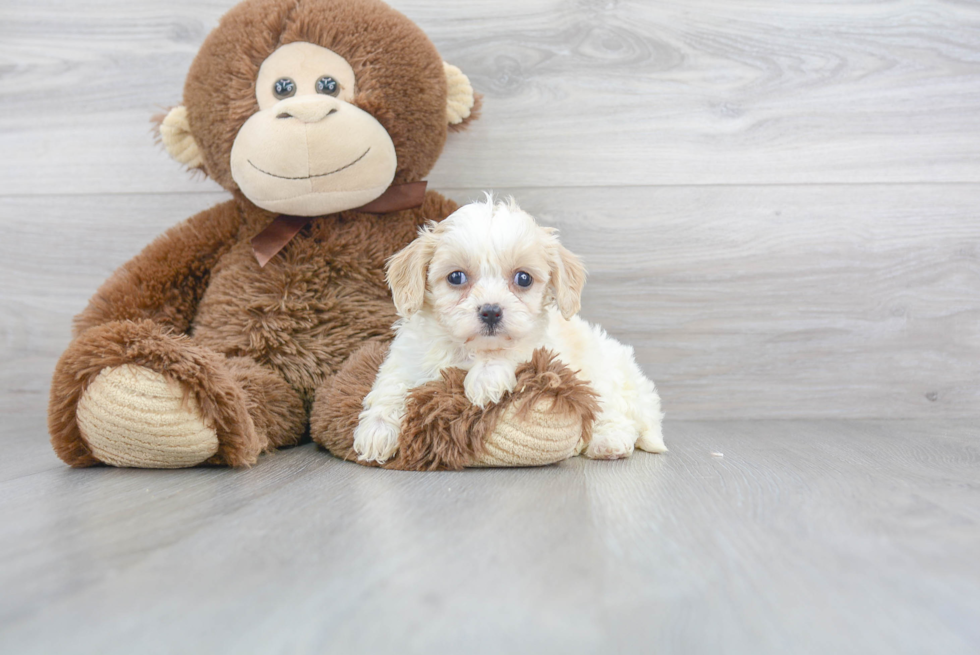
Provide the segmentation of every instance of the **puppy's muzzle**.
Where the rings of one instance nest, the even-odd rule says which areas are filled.
[[[496,331],[502,319],[503,312],[500,306],[496,304],[483,304],[478,311],[479,317],[484,326],[484,332],[492,336]]]

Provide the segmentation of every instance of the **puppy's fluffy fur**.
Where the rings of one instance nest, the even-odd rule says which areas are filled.
[[[468,371],[463,385],[470,402],[482,407],[495,402],[515,387],[515,368],[541,346],[553,351],[597,392],[601,410],[585,453],[588,457],[610,459],[630,456],[635,446],[650,452],[663,452],[660,401],[653,383],[641,373],[631,349],[577,316],[586,273],[579,259],[560,244],[554,230],[541,227],[512,201],[495,203],[490,195],[485,202],[466,205],[440,223],[427,225],[416,240],[389,260],[387,274],[400,320],[395,324],[396,336],[370,393],[365,398],[353,445],[361,460],[387,461],[395,453],[407,395],[411,389],[439,377],[442,370],[453,366]]]

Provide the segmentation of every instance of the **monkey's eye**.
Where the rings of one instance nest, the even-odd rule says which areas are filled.
[[[316,81],[316,89],[317,93],[333,96],[337,96],[340,91],[340,85],[335,79],[329,76],[323,76]]]
[[[467,280],[466,274],[462,271],[452,271],[447,277],[447,280],[450,285],[455,286],[461,286],[465,284]]]
[[[282,99],[293,96],[296,91],[296,85],[292,79],[283,77],[276,81],[274,85],[273,92],[277,98]]]
[[[531,275],[524,271],[519,271],[515,274],[514,281],[516,285],[523,288],[527,288],[531,286],[533,282]]]

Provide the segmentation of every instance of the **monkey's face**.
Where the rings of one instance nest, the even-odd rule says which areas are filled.
[[[303,216],[316,216],[363,205],[380,196],[393,181],[397,165],[395,146],[385,128],[371,115],[353,104],[357,82],[353,69],[343,57],[326,48],[306,42],[296,42],[278,48],[261,64],[256,83],[256,99],[260,110],[248,119],[235,137],[231,152],[231,175],[243,194],[259,207],[279,213]]]
[[[412,21],[380,0],[245,0],[231,9],[204,42],[189,71],[182,105],[173,108],[160,123],[160,137],[168,152],[182,164],[201,171],[229,191],[272,213],[317,216],[358,208],[381,196],[390,186],[421,181],[436,162],[449,131],[464,127],[477,116],[477,98],[467,78],[459,69],[444,62],[432,42]]]

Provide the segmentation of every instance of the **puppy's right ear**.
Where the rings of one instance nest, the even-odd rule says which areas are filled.
[[[419,237],[388,260],[386,275],[388,284],[391,289],[396,310],[399,316],[408,318],[421,310],[424,303],[427,269],[434,250],[430,229],[420,231]]]

